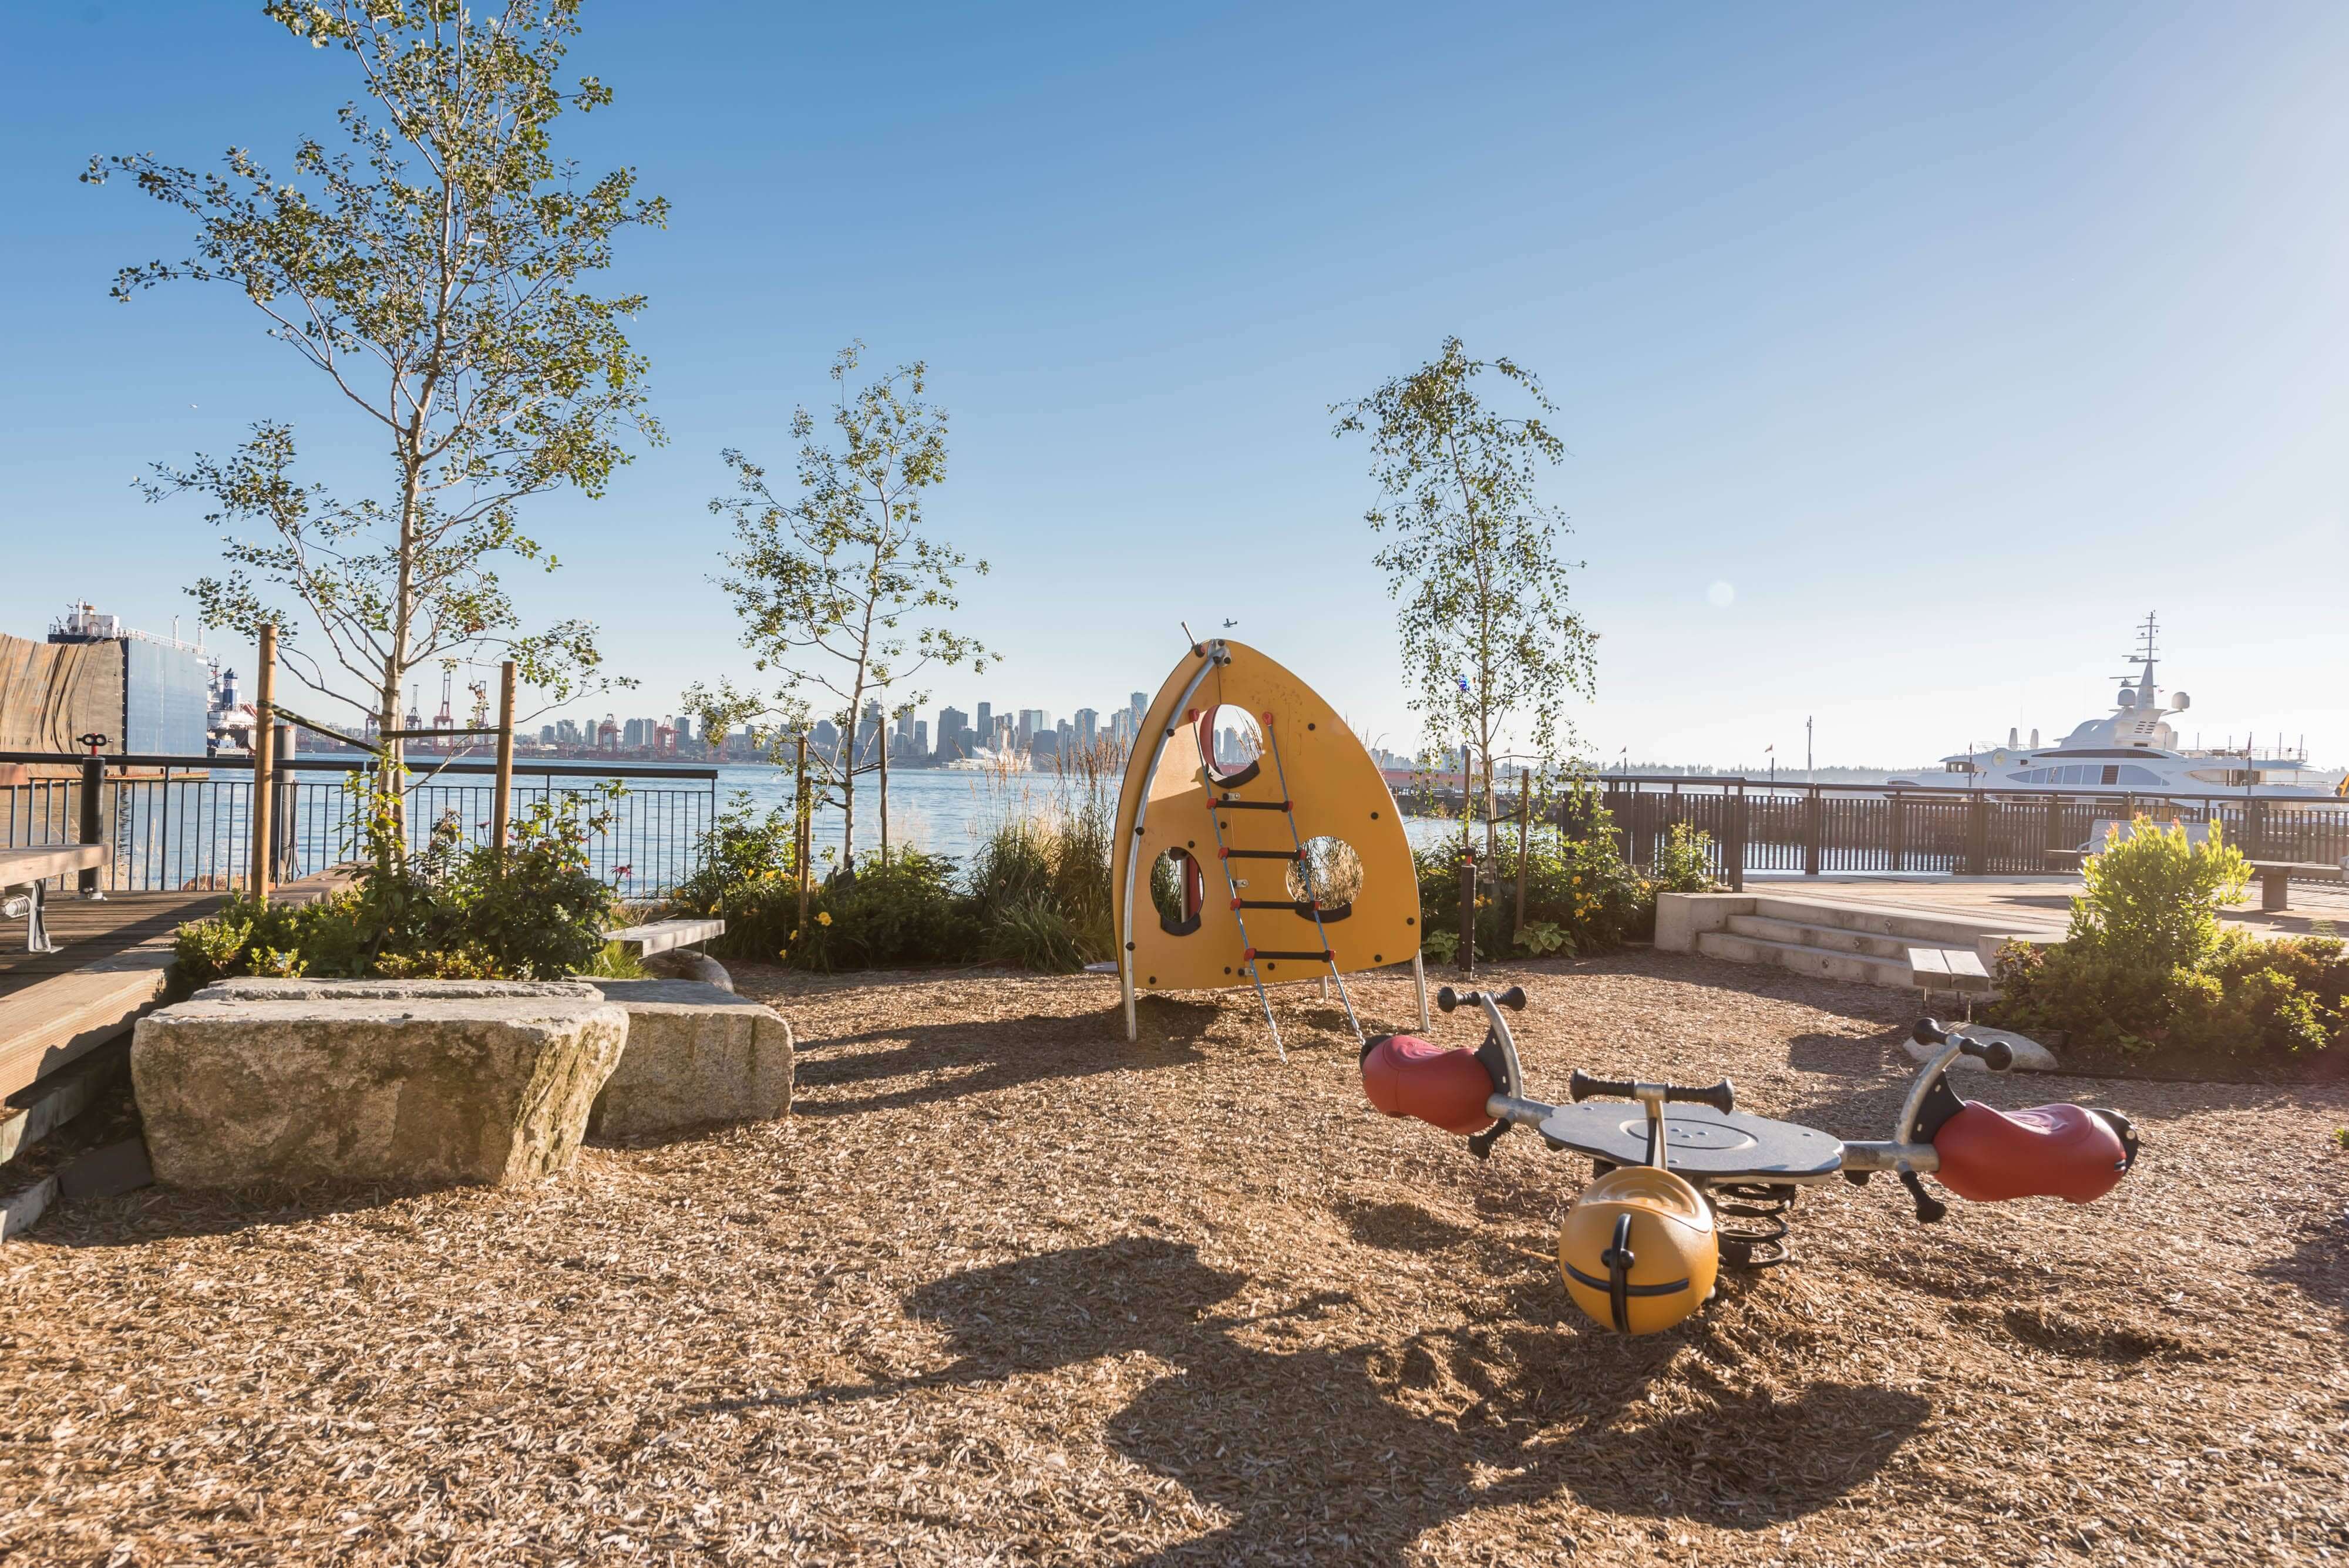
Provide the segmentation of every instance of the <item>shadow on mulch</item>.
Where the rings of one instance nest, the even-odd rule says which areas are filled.
[[[1121,1453],[1232,1517],[1222,1529],[1134,1560],[1132,1565],[1234,1560],[1337,1549],[1347,1562],[1401,1563],[1423,1534],[1473,1511],[1565,1493],[1610,1512],[1758,1530],[1829,1506],[1868,1480],[1930,1413],[1926,1399],[1898,1392],[1822,1382],[1786,1400],[1710,1386],[1707,1407],[1645,1421],[1643,1396],[1686,1346],[1678,1334],[1637,1342],[1554,1326],[1426,1336],[1401,1357],[1400,1381],[1423,1386],[1443,1376],[1482,1395],[1457,1417],[1415,1411],[1390,1399],[1366,1347],[1270,1350],[1237,1336],[1321,1319],[1350,1298],[1325,1292],[1272,1315],[1223,1315],[1216,1310],[1243,1292],[1249,1277],[1205,1264],[1189,1243],[1131,1238],[964,1271],[912,1291],[905,1310],[946,1331],[955,1361],[918,1376],[700,1404],[690,1416],[898,1396],[919,1389],[976,1388],[1139,1351],[1174,1366],[1106,1420],[1104,1437]],[[1542,1391],[1533,1405],[1515,1408],[1506,1390],[1529,1380]]]
[[[1145,1013],[1166,1045],[1153,1044],[1154,1028],[1145,1028],[1140,1044],[1127,1046],[1119,1029],[1112,1051],[1102,1015],[1031,1014],[981,1022],[888,1026],[856,1034],[807,1042],[795,1065],[794,1116],[822,1117],[905,1108],[979,1095],[1040,1082],[1190,1064],[1204,1059],[1192,1042],[1203,1038],[1216,1012],[1213,1004],[1170,1002],[1161,1000]],[[943,1071],[948,1077],[850,1098],[801,1097],[809,1092],[879,1085]],[[895,1049],[835,1056],[841,1048],[882,1042],[894,1043]]]
[[[1788,1064],[1798,1071],[1848,1076],[1877,1075],[1887,1065],[1909,1061],[1899,1044],[1909,1036],[1907,1028],[1899,1028],[1863,1038],[1839,1034],[1811,1033],[1797,1036],[1789,1044]]]
[[[2300,1243],[2289,1257],[2273,1261],[2256,1271],[2258,1277],[2289,1284],[2313,1300],[2341,1313],[2344,1324],[2349,1326],[2349,1209],[2311,1217]]]
[[[401,1200],[451,1189],[483,1190],[468,1183],[321,1183],[294,1188],[200,1191],[150,1187],[123,1196],[66,1205],[46,1216],[30,1238],[45,1243],[77,1249],[138,1246],[165,1239],[208,1236],[303,1224],[326,1216],[387,1209]],[[412,1221],[388,1216],[371,1222],[388,1235],[409,1239],[418,1233]]]

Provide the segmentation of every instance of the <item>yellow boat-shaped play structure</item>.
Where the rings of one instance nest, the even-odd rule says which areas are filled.
[[[1409,961],[1425,1007],[1417,882],[1400,814],[1381,774],[1359,738],[1302,680],[1258,650],[1222,639],[1195,643],[1162,685],[1144,714],[1121,790],[1112,869],[1126,1037],[1136,1038],[1136,992],[1257,988],[1301,980],[1332,981],[1351,1021],[1344,974]],[[1231,709],[1244,714],[1259,740],[1253,758],[1218,757],[1215,736],[1236,722]],[[1266,1020],[1280,1041],[1268,1000]]]

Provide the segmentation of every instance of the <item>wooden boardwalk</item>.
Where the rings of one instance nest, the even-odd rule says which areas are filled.
[[[1773,874],[1747,873],[1746,890],[1791,897],[1812,896],[1837,902],[1881,905],[1916,913],[2009,921],[2016,932],[2045,931],[2059,936],[2067,925],[2071,901],[2085,887],[2078,875],[2024,877],[1986,877]],[[2293,883],[2289,911],[2261,910],[2255,886],[2247,903],[2220,910],[2221,922],[2242,927],[2259,937],[2307,935],[2329,923],[2336,933],[2349,933],[2349,884]]]
[[[24,927],[21,921],[0,922],[0,995],[5,995],[156,939],[168,939],[178,925],[212,913],[224,904],[226,894],[216,891],[113,892],[101,900],[85,900],[70,890],[49,893],[45,913],[49,936],[61,950],[42,955],[24,950]]]

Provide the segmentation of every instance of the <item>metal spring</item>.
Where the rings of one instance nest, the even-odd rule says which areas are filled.
[[[1714,1185],[1707,1190],[1715,1212],[1721,1258],[1725,1267],[1758,1271],[1790,1261],[1789,1214],[1797,1198],[1797,1189],[1790,1184],[1746,1182]]]

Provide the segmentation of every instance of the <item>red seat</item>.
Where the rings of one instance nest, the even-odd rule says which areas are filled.
[[[2072,1104],[2052,1105],[2010,1113],[1969,1101],[1939,1129],[1932,1140],[1941,1158],[1937,1179],[1961,1197],[1975,1201],[1994,1201],[2031,1196],[2054,1196],[2079,1204],[2103,1196],[2116,1185],[2130,1164],[2127,1149],[2113,1126],[2088,1107]]]
[[[1376,1107],[1391,1116],[1413,1116],[1454,1134],[1479,1133],[1494,1122],[1485,1106],[1495,1090],[1490,1075],[1472,1052],[1459,1048],[1443,1049],[1416,1037],[1391,1035],[1373,1038],[1361,1058],[1365,1094]]]

